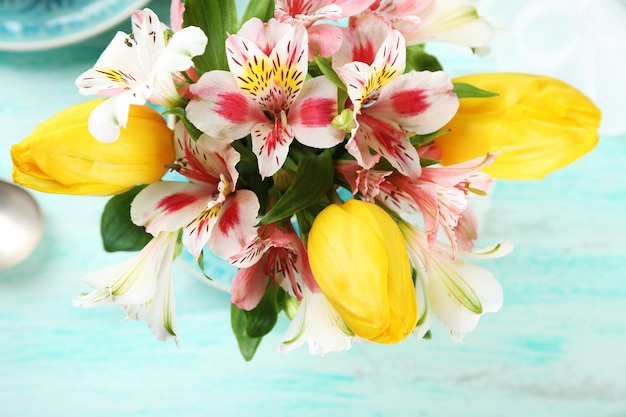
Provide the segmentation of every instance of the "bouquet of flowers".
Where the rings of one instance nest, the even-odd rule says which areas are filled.
[[[586,154],[597,142],[600,113],[590,100],[569,85],[555,79],[525,74],[476,74],[452,80],[426,48],[429,42],[450,42],[485,53],[495,31],[467,0],[251,0],[239,21],[234,0],[173,0],[169,28],[149,8],[132,14],[132,34],[118,32],[92,68],[79,75],[76,84],[81,94],[107,96],[68,108],[38,126],[30,136],[12,148],[15,182],[43,192],[111,196],[102,217],[102,235],[106,251],[138,251],[130,260],[88,274],[82,279],[94,289],[74,299],[82,307],[117,304],[132,320],[143,320],[159,340],[179,338],[172,287],[172,263],[185,250],[204,268],[204,255],[210,252],[236,267],[231,289],[231,322],[240,350],[249,361],[263,337],[273,329],[282,311],[291,321],[278,350],[287,352],[306,342],[312,354],[349,349],[353,339],[394,344],[410,336],[427,337],[434,315],[458,341],[475,328],[482,314],[499,310],[503,301],[502,287],[489,271],[466,259],[501,257],[513,249],[508,240],[483,250],[474,250],[478,224],[469,200],[487,193],[493,177],[508,179],[540,178]]]

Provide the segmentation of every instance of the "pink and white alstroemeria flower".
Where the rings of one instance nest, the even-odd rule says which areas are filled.
[[[118,32],[99,58],[93,67],[78,77],[76,84],[81,94],[112,96],[94,109],[89,119],[89,131],[97,139],[103,142],[111,142],[117,139],[121,127],[126,126],[130,104],[143,105],[148,101],[152,103],[172,107],[182,103],[172,73],[188,70],[193,64],[192,57],[203,53],[207,43],[207,38],[203,31],[196,27],[189,27],[179,30],[167,42],[164,32],[166,28],[159,20],[155,13],[149,9],[144,9],[142,13],[133,16],[133,35],[128,35],[122,32]]]
[[[392,29],[378,51],[372,64],[361,62],[351,62],[336,69],[338,74],[347,86],[347,91],[353,107],[355,126],[345,147],[362,167],[371,169],[381,155],[395,168],[404,175],[417,179],[421,173],[420,160],[417,151],[410,141],[411,135],[431,133],[441,127],[453,117],[458,107],[458,97],[452,92],[453,86],[447,74],[443,72],[411,72],[404,74],[406,54],[404,40],[400,32]]]
[[[233,141],[252,134],[252,148],[258,159],[259,171],[263,178],[275,174],[286,160],[290,145],[294,138],[304,145],[316,148],[329,148],[341,142],[345,134],[332,126],[332,121],[337,113],[337,89],[326,77],[318,77],[305,81],[308,69],[306,29],[301,25],[292,26],[270,20],[269,24],[285,34],[274,45],[266,37],[267,33],[261,21],[255,18],[245,23],[240,32],[250,35],[250,27],[258,29],[252,38],[236,35],[229,36],[226,45],[230,71],[211,71],[204,74],[189,90],[194,96],[186,108],[187,116],[192,123],[208,135],[229,141]],[[262,51],[264,47],[271,48],[269,55]]]
[[[357,14],[367,9],[374,0],[311,0],[307,1],[295,0],[276,0],[275,16],[279,21],[292,24],[301,23],[306,27],[309,37],[309,59],[312,60],[313,56],[322,56],[327,57],[332,55],[340,48],[342,41],[342,31],[338,26],[324,23],[315,24],[321,20],[328,20],[337,22],[343,19]]]
[[[491,183],[491,179],[487,174],[477,172],[493,162],[495,155],[491,154],[483,158],[478,158],[458,164],[444,167],[440,166],[431,166],[423,168],[421,176],[416,180],[407,177],[396,173],[389,176],[380,186],[381,193],[379,200],[392,209],[411,214],[421,213],[424,219],[424,224],[430,246],[434,245],[440,225],[446,234],[452,246],[453,254],[457,247],[457,242],[459,221],[465,211],[469,206],[469,192],[475,192],[485,195]],[[475,230],[475,226],[464,223],[465,226]],[[468,243],[464,238],[463,247],[467,247]],[[476,185],[472,182],[476,178]]]
[[[307,252],[303,242],[297,234],[290,223],[286,223],[282,231],[276,223],[260,226],[258,233],[258,237],[241,253],[231,259],[231,263],[240,268],[233,278],[231,293],[231,301],[240,308],[246,310],[251,310],[259,303],[269,283],[277,284],[289,294],[302,301],[304,287],[308,288],[313,291],[319,291],[310,268]]]
[[[173,294],[171,273],[178,233],[163,232],[158,234],[134,257],[124,262],[95,271],[83,277],[82,281],[94,288],[93,292],[77,296],[74,300],[74,304],[81,307],[93,307],[114,303],[119,305],[121,309],[127,313],[127,318],[132,320],[145,321],[155,336],[160,340],[166,340],[173,337],[178,344],[178,332]]]
[[[372,10],[389,20],[393,27],[401,31],[405,37],[407,45],[413,45],[431,42],[444,42],[474,48],[484,48],[488,46],[495,34],[493,26],[480,16],[475,6],[466,0],[382,0],[372,6]]]
[[[463,340],[464,336],[475,328],[482,314],[499,311],[503,302],[503,292],[499,283],[488,270],[466,262],[460,258],[477,258],[484,259],[501,257],[511,252],[513,248],[511,242],[505,241],[493,247],[477,253],[458,251],[458,257],[454,257],[451,247],[438,241],[431,248],[425,234],[417,228],[402,220],[399,225],[405,239],[411,260],[418,271],[419,286],[417,283],[418,298],[424,299],[425,310],[420,316],[415,332],[419,337],[426,332],[430,313],[434,313],[444,326],[448,328],[453,339],[459,341]]]
[[[380,186],[393,171],[368,170],[360,167],[356,161],[350,160],[343,160],[336,163],[335,170],[339,177],[343,178],[349,185],[353,196],[360,193],[365,201],[372,202],[380,195]]]
[[[295,316],[286,332],[278,349],[281,353],[287,353],[299,347],[306,341],[310,353],[323,355],[328,352],[347,350],[351,348],[351,342],[354,335],[345,323],[339,314],[330,304],[322,292],[313,292],[306,288],[303,295],[303,299]]]
[[[188,178],[191,182],[173,181],[163,181],[150,184],[137,195],[131,205],[131,218],[135,224],[146,227],[146,231],[153,234],[163,231],[176,231],[183,228],[183,244],[197,259],[206,243],[216,255],[226,259],[244,249],[256,236],[255,222],[260,205],[256,196],[251,190],[236,190],[238,175],[235,165],[239,162],[240,155],[227,144],[204,135],[194,142],[180,122],[176,125],[175,134],[177,152],[181,155],[174,167],[180,173]]]

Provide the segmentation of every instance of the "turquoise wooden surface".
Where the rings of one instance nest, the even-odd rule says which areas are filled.
[[[98,220],[105,199],[33,194],[41,204],[46,221],[43,242],[28,261],[0,273],[0,417],[145,416],[505,416],[626,416],[626,216],[626,134],[603,136],[599,145],[590,155],[541,182],[498,182],[485,214],[487,219],[480,242],[487,244],[506,237],[513,240],[517,248],[510,256],[486,264],[502,282],[506,304],[499,313],[486,315],[463,343],[453,343],[441,326],[435,324],[432,341],[410,340],[391,346],[356,343],[349,352],[312,356],[304,349],[285,355],[274,352],[288,321],[282,319],[273,333],[265,339],[251,364],[241,360],[230,329],[228,296],[191,277],[178,265],[174,284],[182,346],[155,341],[143,323],[123,322],[123,313],[115,307],[84,310],[72,306],[72,296],[88,289],[78,279],[89,271],[125,258],[126,254],[105,254],[100,245]],[[0,178],[10,177],[9,147],[29,133],[39,122],[65,107],[84,100],[73,87],[74,78],[92,64],[110,38],[110,32],[82,44],[41,53],[0,53]],[[489,69],[494,61],[467,59],[451,62],[453,72]]]

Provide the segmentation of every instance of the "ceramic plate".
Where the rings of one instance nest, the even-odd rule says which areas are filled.
[[[0,50],[38,50],[52,48],[73,43],[95,35],[116,25],[129,17],[134,10],[139,9],[146,5],[149,0],[0,0]]]

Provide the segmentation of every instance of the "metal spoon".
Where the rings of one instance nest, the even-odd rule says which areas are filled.
[[[27,258],[34,250],[40,241],[43,230],[43,218],[39,207],[36,201],[26,190],[19,186],[5,181],[0,180],[0,270],[16,265]]]

